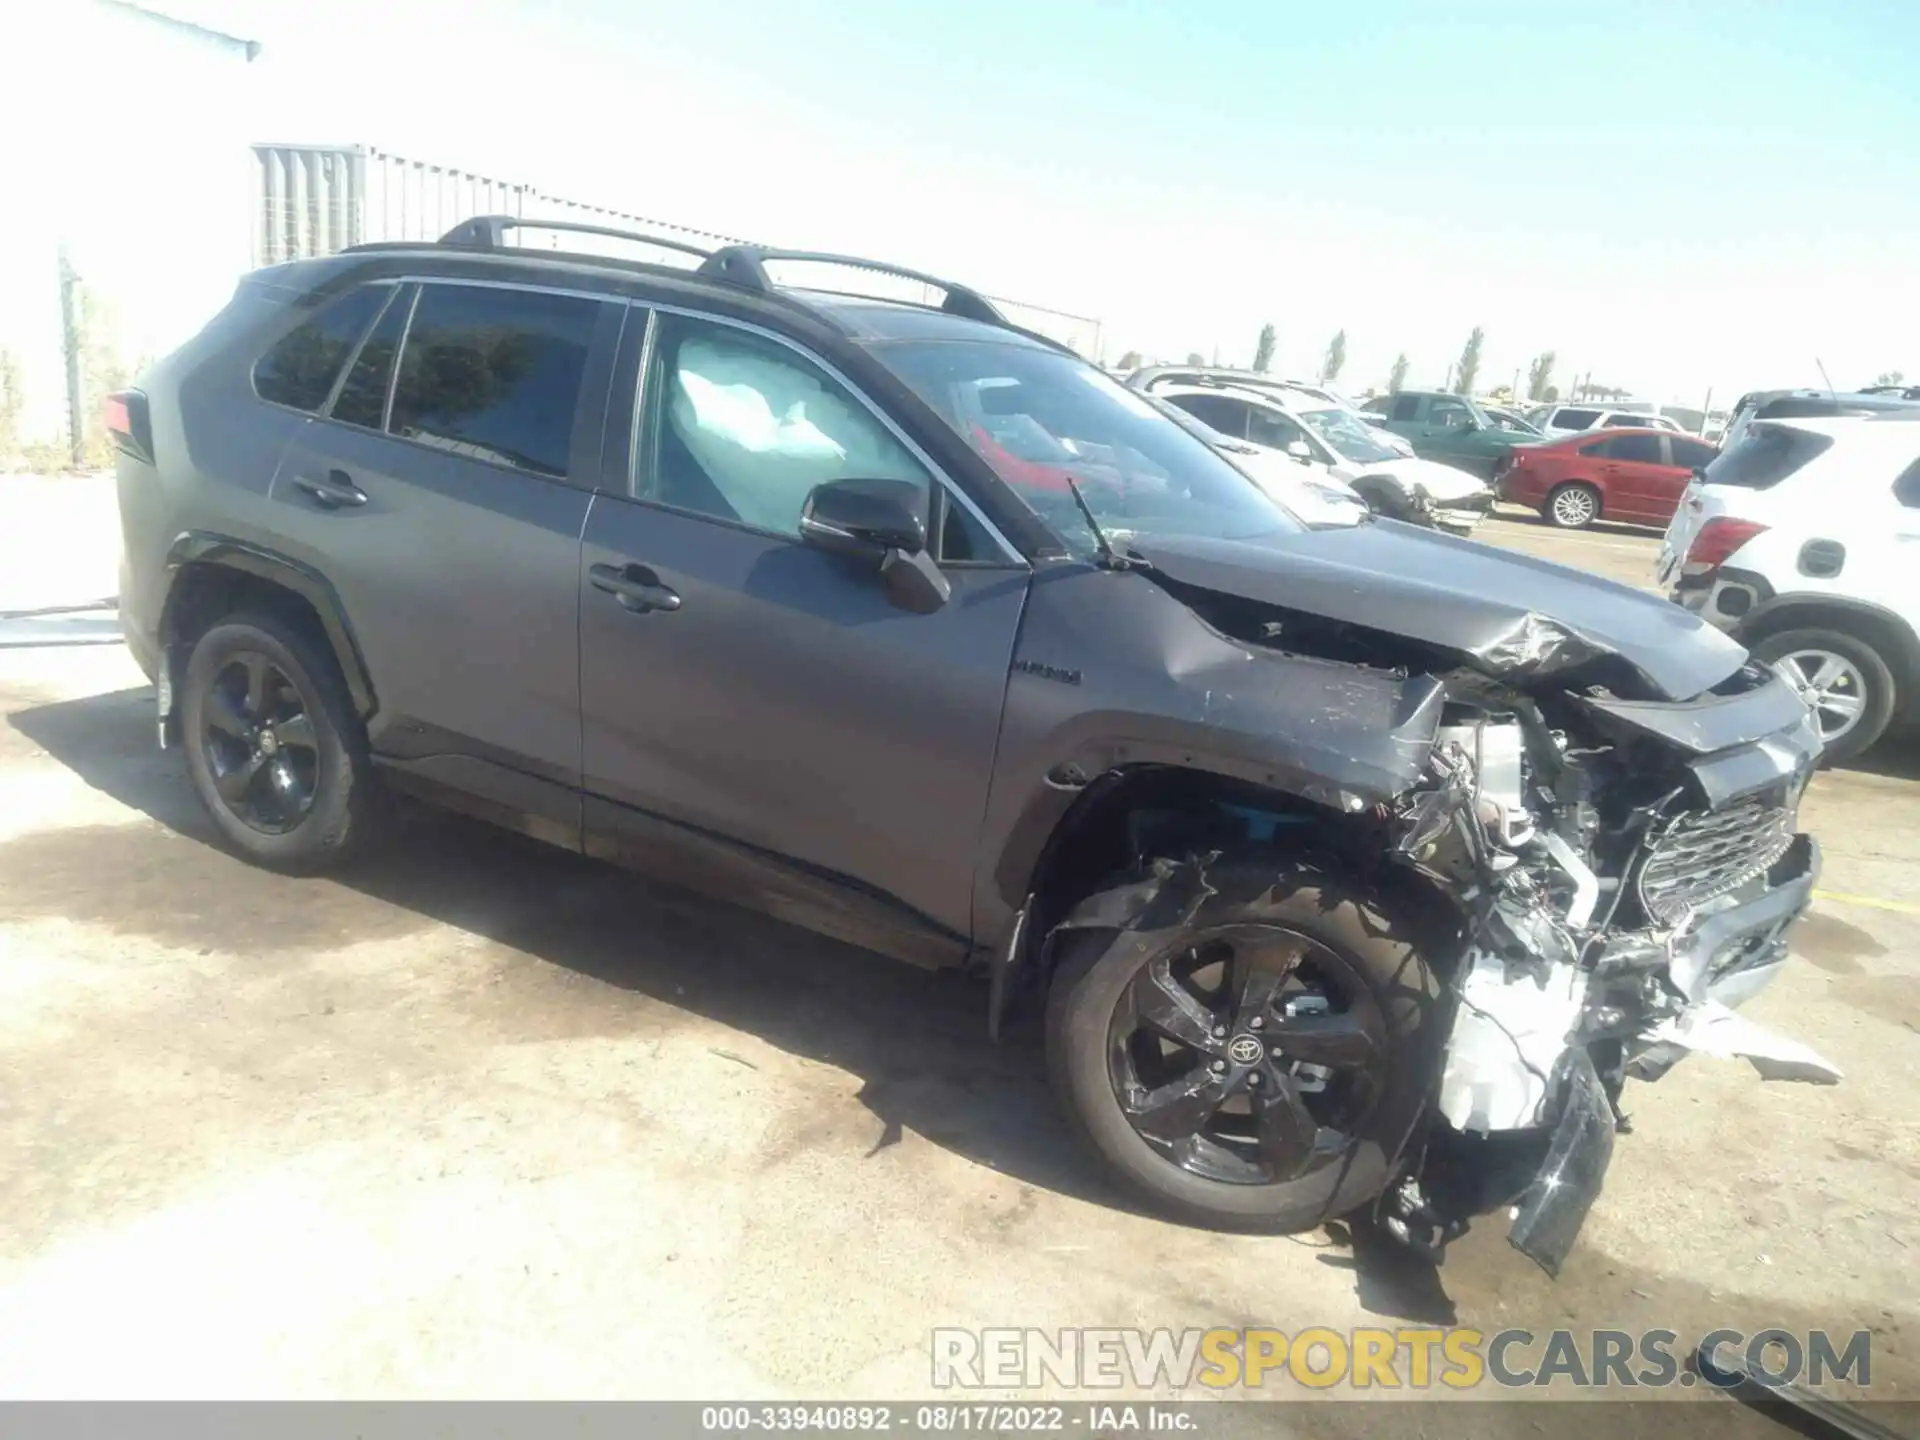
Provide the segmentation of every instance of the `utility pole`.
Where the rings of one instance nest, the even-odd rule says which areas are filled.
[[[85,427],[84,404],[84,361],[80,319],[79,282],[71,264],[66,245],[62,241],[58,253],[63,356],[65,360],[70,460],[76,468],[84,464]]]

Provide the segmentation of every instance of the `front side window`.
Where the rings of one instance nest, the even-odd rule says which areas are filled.
[[[1549,422],[1557,428],[1568,430],[1584,430],[1593,426],[1600,416],[1600,412],[1596,410],[1567,407],[1557,410]]]
[[[1435,430],[1462,430],[1472,427],[1473,416],[1466,406],[1458,401],[1446,400],[1435,400],[1429,411],[1429,427]]]
[[[1369,464],[1389,462],[1399,458],[1395,451],[1380,441],[1370,429],[1353,412],[1336,408],[1306,411],[1300,417],[1321,439],[1344,459],[1355,464]]]
[[[1284,449],[1296,442],[1310,445],[1301,426],[1287,416],[1277,412],[1254,408],[1250,410],[1247,437],[1252,443],[1275,449]]]
[[[814,486],[841,479],[894,479],[914,482],[930,502],[932,482],[927,470],[865,405],[816,365],[781,343],[724,324],[660,313],[645,409],[651,419],[637,462],[633,492],[641,499],[784,535],[798,536],[801,511]]]
[[[1302,525],[1247,477],[1147,400],[1076,357],[1036,346],[984,340],[877,344],[872,352],[982,456],[1000,478],[1079,555],[1094,553],[1094,537],[1073,496],[1076,487],[1111,543],[1157,534],[1242,539],[1300,531]]]
[[[449,452],[551,478],[566,478],[581,382],[602,302],[545,292],[430,283],[421,288],[398,369],[389,428],[397,436]]]
[[[255,390],[261,399],[315,413],[326,403],[335,381],[360,338],[393,293],[392,285],[361,286],[329,301],[310,318],[276,343],[254,364],[253,377]]]

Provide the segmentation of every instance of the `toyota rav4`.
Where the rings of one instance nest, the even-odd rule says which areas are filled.
[[[409,791],[920,964],[981,973],[989,1027],[1039,1011],[1052,1078],[1072,1123],[1115,1175],[1168,1214],[1209,1225],[1286,1231],[1362,1211],[1405,1243],[1435,1251],[1474,1215],[1512,1206],[1514,1244],[1555,1270],[1602,1183],[1628,1077],[1655,1078],[1687,1050],[1750,1056],[1769,1073],[1832,1080],[1831,1066],[1731,1009],[1779,971],[1818,864],[1794,817],[1820,741],[1800,693],[1691,612],[1589,575],[1366,514],[1309,526],[1145,399],[960,286],[879,263],[739,246],[650,264],[514,246],[514,220],[481,218],[433,244],[371,246],[254,273],[199,335],[110,402],[125,550],[121,608],[129,647],[156,683],[158,722],[227,843],[259,864],[309,872],[339,862],[376,830],[384,791]],[[892,276],[925,304],[785,287],[773,274],[816,264]]]

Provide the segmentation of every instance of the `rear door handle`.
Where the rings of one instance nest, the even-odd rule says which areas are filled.
[[[315,504],[327,509],[365,505],[369,496],[355,484],[346,471],[334,469],[327,472],[324,478],[303,475],[294,477],[293,484],[308,494]]]
[[[661,582],[657,574],[647,566],[629,562],[623,565],[595,564],[589,568],[590,583],[597,589],[613,595],[623,607],[637,614],[654,611],[675,611],[681,607],[681,596]]]

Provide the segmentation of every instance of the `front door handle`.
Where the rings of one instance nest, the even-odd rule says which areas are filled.
[[[366,504],[369,497],[344,470],[331,469],[324,478],[304,475],[294,477],[293,484],[308,495],[320,508],[335,509],[344,506],[358,506]]]
[[[681,607],[681,596],[661,582],[657,574],[647,566],[629,562],[623,565],[595,564],[589,568],[590,583],[597,589],[613,595],[628,610],[637,613],[656,611],[674,612]]]

